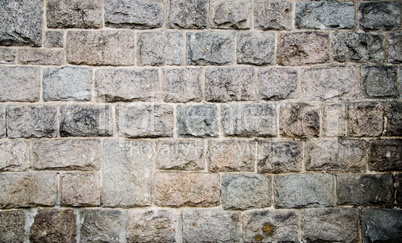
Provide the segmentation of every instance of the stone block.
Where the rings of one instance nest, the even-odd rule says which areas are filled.
[[[387,136],[402,136],[402,102],[398,101],[389,101],[384,104],[385,111],[386,125],[384,133]]]
[[[369,152],[369,159],[368,163],[370,170],[375,171],[402,171],[402,139],[379,139],[371,141],[371,146]]]
[[[394,64],[402,63],[402,32],[398,32],[396,33],[390,33],[388,36],[388,62],[391,63],[396,63]]]
[[[341,137],[346,136],[346,107],[344,103],[327,103],[323,104],[323,135],[327,137]]]
[[[402,174],[396,174],[394,177],[395,181],[396,197],[396,203],[400,208],[402,205]]]
[[[370,137],[380,136],[383,132],[384,126],[383,122],[384,108],[382,104],[377,102],[371,102],[361,102],[351,103],[347,104],[347,119],[348,135],[355,137],[361,137],[365,136]]]
[[[387,98],[398,97],[399,93],[397,87],[398,83],[397,76],[397,67],[393,66],[362,66],[361,69],[361,82],[362,96],[365,98]]]
[[[15,49],[4,48],[0,48],[0,64],[13,64],[15,63],[16,51]]]
[[[374,2],[359,2],[358,8],[358,12],[359,28],[367,31],[378,30],[382,31],[389,30],[395,30],[399,28],[401,23],[401,3],[395,2],[386,2],[376,1]]]
[[[87,172],[85,173],[64,173],[60,175],[60,185],[61,201],[61,205],[66,206],[100,206],[100,178],[99,173],[95,172]]]
[[[237,34],[237,64],[250,64],[259,66],[264,65],[274,64],[275,54],[274,55],[275,45],[275,41],[276,37],[274,33],[254,32],[242,32]]]
[[[18,61],[20,64],[29,65],[52,65],[59,66],[63,64],[64,60],[64,51],[60,49],[59,50],[47,49],[19,49],[18,52]]]
[[[167,22],[167,26],[170,28],[199,29],[202,29],[208,26],[209,6],[209,0],[167,0],[167,11],[168,15]]]
[[[273,1],[259,0],[255,0],[254,5],[254,18],[255,28],[265,30],[292,30],[292,21],[293,3],[289,1]]]
[[[297,103],[288,103],[280,106],[280,110],[279,115],[280,116],[279,123],[280,134],[285,137],[316,137],[319,135],[320,125],[320,116],[319,107],[317,104]]]
[[[30,163],[30,146],[27,141],[19,140],[0,140],[0,172],[9,171],[25,171],[29,169]]]
[[[202,71],[200,68],[164,68],[163,74],[162,85],[162,97],[165,102],[175,102],[180,103],[193,102],[200,102],[202,99],[202,85],[201,81]]]
[[[376,242],[398,242],[402,237],[401,225],[402,223],[402,210],[394,209],[367,208],[366,208],[362,209],[362,233],[363,243]]]
[[[0,138],[2,138],[6,136],[6,111],[5,106],[1,104],[0,107]]]
[[[181,105],[176,107],[177,117],[177,132],[180,137],[218,137],[219,129],[217,113],[217,109],[215,105],[191,105],[183,106]]]
[[[252,10],[252,0],[236,0],[232,1],[218,0],[213,0],[211,6],[211,27],[219,29],[250,29],[252,24],[251,22]]]
[[[258,74],[259,86],[259,95],[261,100],[274,100],[293,99],[298,98],[298,91],[297,89],[298,85],[297,70],[292,68],[271,68],[267,69],[260,69]]]
[[[45,47],[48,48],[63,48],[64,44],[64,31],[47,31],[45,35]]]
[[[7,66],[0,66],[0,102],[32,102],[39,101],[40,89],[40,68],[38,67]]]
[[[0,242],[24,242],[25,228],[25,214],[23,210],[13,210],[11,211],[0,211]]]

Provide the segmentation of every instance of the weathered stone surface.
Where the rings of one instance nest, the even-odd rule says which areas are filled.
[[[29,168],[30,162],[30,150],[28,141],[8,140],[0,140],[0,172],[7,171],[25,171]]]
[[[167,5],[167,14],[168,12],[167,26],[170,28],[199,29],[204,28],[208,26],[209,2],[208,0],[168,0]]]
[[[0,94],[1,92],[0,101],[3,102],[11,101],[22,102],[30,102],[39,101],[40,87],[40,67],[25,67],[17,66],[13,67],[7,66],[0,66]]]
[[[313,173],[315,174],[300,174],[278,175],[274,176],[275,200],[275,207],[284,208],[299,208],[322,207],[335,206],[335,180],[333,175],[321,173],[323,174]]]
[[[290,33],[280,34],[278,39],[277,50],[277,62],[279,65],[290,66],[300,65],[321,63],[325,63],[329,61],[329,39],[328,34],[324,33],[312,32],[300,32],[296,33]]]
[[[254,141],[237,140],[232,139],[228,140],[212,140],[208,141],[208,145],[207,156],[208,160],[209,170],[215,172],[253,172],[255,165],[255,153],[256,145]]]
[[[64,31],[47,31],[45,35],[45,47],[48,48],[62,48],[64,44],[63,45],[64,39]]]
[[[23,210],[14,210],[10,211],[0,211],[0,242],[22,242],[24,241],[25,229],[25,214]]]
[[[397,32],[399,33],[390,33],[388,36],[388,62],[393,63],[402,63],[402,32]]]
[[[122,28],[143,29],[150,29],[157,28],[161,27],[163,23],[164,13],[164,3],[161,1],[139,0],[128,1],[124,0],[105,0],[105,25],[108,27]]]
[[[46,7],[47,25],[48,28],[83,28],[87,29],[92,28],[102,28],[102,0],[49,0]]]
[[[193,140],[179,141],[171,140],[169,141],[159,141],[156,148],[156,156],[155,160],[156,168],[162,170],[182,170],[197,171],[205,169],[204,146],[204,142],[199,140]]]
[[[395,30],[399,28],[401,23],[401,3],[395,2],[385,2],[378,1],[374,2],[359,2],[358,8],[359,28],[367,31],[374,30]]]
[[[394,192],[393,179],[392,174],[337,174],[337,205],[351,205],[364,206],[375,205],[392,206],[394,202]]]
[[[271,204],[271,177],[266,175],[255,174],[251,174],[229,175],[227,174],[222,176],[222,207],[226,210],[245,210],[251,208],[260,208],[269,207]]]
[[[52,206],[56,204],[57,182],[56,177],[56,173],[51,173],[38,172],[34,173],[0,173],[0,188],[2,188],[0,199],[0,208],[14,208],[18,207],[41,206]]]
[[[402,174],[396,174],[394,177],[395,181],[396,197],[396,203],[400,208],[402,205]]]
[[[220,199],[220,180],[218,174],[204,173],[194,173],[172,172],[157,172],[154,176],[154,186],[153,191],[154,203],[159,206],[179,207],[184,206],[198,206],[202,207],[209,206],[218,206]]]
[[[255,28],[266,30],[292,30],[292,3],[288,1],[273,1],[259,0],[255,0],[254,5],[254,14]]]
[[[146,210],[128,210],[128,216],[129,214],[127,229],[127,238],[129,243],[142,242],[176,242],[181,240],[181,222],[180,215],[168,210],[164,209],[154,209],[149,210],[145,209]]]
[[[187,32],[187,65],[225,65],[233,63],[234,59],[234,33],[230,32]]]
[[[103,205],[111,207],[123,207],[146,206],[151,204],[150,192],[151,188],[152,151],[154,146],[152,142],[139,141],[105,140],[104,143],[103,166]]]
[[[15,63],[16,51],[15,49],[4,48],[0,48],[0,64],[13,64]]]
[[[60,181],[61,205],[66,206],[100,206],[100,178],[99,173],[95,172],[89,172],[87,173],[69,173],[61,174]]]
[[[230,105],[221,105],[222,126],[224,134],[228,136],[253,137],[253,136],[268,137],[273,137],[277,135],[277,125],[276,108],[274,104],[232,104]]]
[[[348,135],[351,136],[358,137],[369,136],[367,137],[379,136],[383,133],[383,122],[384,108],[381,103],[373,102],[358,102],[356,103],[351,103],[347,104],[347,119]]]
[[[108,105],[65,105],[60,107],[60,135],[63,137],[76,136],[80,137],[97,136],[111,136],[113,133],[113,123],[111,107]]]
[[[353,29],[355,26],[355,5],[351,2],[339,2],[335,1],[333,2],[322,1],[318,2],[296,2],[296,15],[295,24],[298,29]]]
[[[402,223],[402,210],[392,209],[366,208],[362,210],[362,235],[364,243],[375,242],[398,242],[402,237],[401,225]]]
[[[327,103],[323,104],[323,135],[327,137],[334,137],[338,136],[341,137],[346,136],[346,107],[344,103]]]
[[[8,137],[13,138],[37,138],[46,137],[51,138],[56,137],[57,133],[57,107],[53,106],[49,106],[37,105],[33,106],[21,105],[8,105],[7,108],[7,114],[6,118],[7,122],[7,133]]]
[[[183,209],[183,238],[184,242],[193,242],[197,243],[204,242],[240,242],[240,213],[224,211],[217,209]]]
[[[385,110],[386,126],[384,134],[387,136],[402,136],[402,102],[398,101],[389,101],[384,104]]]
[[[200,68],[165,68],[163,74],[162,87],[163,91],[162,92],[163,100],[166,102],[177,102],[182,103],[194,101],[195,102],[200,102],[202,99],[202,87],[201,80],[202,72]]]
[[[290,68],[270,68],[268,69],[260,69],[258,74],[259,84],[259,94],[261,100],[277,100],[298,98],[298,92],[297,88],[298,84],[297,77],[297,73],[296,69]]]
[[[303,211],[302,218],[302,226],[304,229],[303,239],[307,242],[359,242],[359,214],[358,209],[352,208],[330,208],[320,209],[316,209],[307,209]]]
[[[3,26],[0,30],[0,45],[4,46],[42,46],[42,26],[43,18],[42,14],[43,10],[43,5],[42,1],[34,0],[19,0],[17,1],[1,1],[0,6],[0,26]]]
[[[54,65],[58,66],[63,64],[64,58],[64,54],[63,50],[59,50],[39,49],[19,49],[18,52],[18,61],[20,64],[39,65]]]
[[[6,136],[6,113],[5,106],[1,104],[0,107],[0,138],[2,138]]]
[[[256,80],[253,69],[250,67],[237,67],[235,68],[207,68],[205,76],[205,97],[206,101],[215,102],[238,101],[257,100],[256,85]]]
[[[402,139],[380,139],[378,140],[372,140],[369,155],[369,162],[368,162],[370,170],[379,171],[402,171]]]
[[[212,12],[211,15],[211,27],[221,29],[251,29],[252,4],[252,0],[236,0],[232,1],[218,0],[213,0],[211,7]]]
[[[95,76],[95,86],[98,100],[102,102],[117,102],[122,101],[126,102],[139,101],[156,101],[159,94],[159,77],[157,69],[101,69],[96,71]]]
[[[373,98],[398,97],[398,91],[397,87],[398,83],[397,76],[397,67],[393,66],[362,66],[361,69],[361,81],[362,97]]]
[[[43,242],[67,242],[76,243],[76,216],[72,209],[39,209],[37,214],[35,215],[33,224],[30,229],[30,233],[29,238],[30,242],[36,243]]]
[[[237,63],[240,64],[264,65],[273,64],[274,62],[274,57],[275,41],[276,37],[273,33],[255,32],[242,32],[237,35]]]
[[[96,66],[102,65],[123,66],[134,65],[135,48],[134,47],[134,33],[129,31],[116,31],[108,30],[106,31],[68,31],[66,40],[67,48],[67,62],[71,64],[97,65]]]
[[[43,97],[44,101],[87,101],[91,100],[92,78],[92,73],[90,69],[84,68],[65,66],[66,67],[57,68],[51,67],[43,69]]]
[[[186,106],[177,106],[177,125],[178,135],[182,137],[214,137],[218,136],[219,129],[218,122],[217,113],[217,109],[215,105],[190,105]]]
[[[319,135],[320,126],[320,122],[319,107],[317,104],[297,103],[291,103],[287,104],[280,105],[280,116],[279,123],[280,134],[285,137],[315,137]]]
[[[301,141],[293,140],[273,141],[275,140],[258,140],[257,161],[257,167],[258,173],[282,173],[300,171],[302,166],[301,167],[302,157],[302,145]]]

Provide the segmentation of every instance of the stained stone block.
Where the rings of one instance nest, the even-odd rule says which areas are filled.
[[[275,38],[276,40],[275,34],[271,33],[257,32],[242,32],[237,34],[237,63],[240,64],[265,65],[273,64],[274,60]]]
[[[274,100],[291,99],[298,98],[298,92],[297,88],[298,84],[297,77],[297,70],[292,68],[270,68],[268,69],[260,69],[258,74],[259,84],[259,94],[261,100]]]
[[[397,87],[398,83],[397,76],[397,67],[393,66],[362,66],[361,69],[361,79],[362,95],[363,97],[372,98],[398,97],[398,91]]]
[[[375,171],[402,171],[402,139],[379,139],[371,141],[371,146],[369,152],[369,160],[368,162],[370,170]]]
[[[5,106],[1,104],[0,107],[0,138],[2,138],[6,136],[6,113]]]
[[[344,103],[327,103],[323,104],[323,135],[327,137],[341,137],[346,136],[346,107]]]
[[[93,172],[89,172],[87,173],[66,173],[60,175],[60,185],[61,201],[61,205],[66,206],[100,206],[100,178],[99,173]]]
[[[0,64],[13,64],[15,63],[16,51],[15,49],[4,48],[0,48]]]
[[[30,146],[27,141],[9,140],[0,140],[0,172],[9,171],[25,171],[29,169],[30,163]]]
[[[7,66],[0,66],[0,102],[5,102],[9,101],[13,102],[32,102],[39,101],[40,87],[40,68],[38,67]]]
[[[388,36],[388,62],[399,64],[397,63],[402,63],[402,32],[399,32],[395,33],[390,33]]]
[[[363,243],[376,242],[398,242],[402,237],[401,225],[402,223],[402,210],[394,209],[367,208],[366,208],[362,209],[362,231]]]
[[[377,102],[358,102],[356,103],[351,103],[347,104],[347,119],[348,135],[356,137],[365,137],[363,136],[371,137],[380,136],[383,131],[383,122],[384,108],[382,104]]]
[[[23,210],[14,210],[10,211],[0,211],[0,242],[22,242],[24,241],[25,229],[25,214]]]
[[[385,132],[384,132],[386,136],[402,136],[402,102],[398,101],[389,101],[384,104],[385,112],[385,117],[387,121],[386,125]]]
[[[254,16],[255,28],[265,30],[292,30],[292,14],[293,6],[292,2],[286,1],[275,1],[259,0],[255,0],[254,5]]]
[[[218,122],[217,113],[217,109],[215,105],[189,105],[187,106],[177,106],[176,110],[177,114],[177,132],[180,137],[214,137],[218,136],[219,129]]]
[[[208,26],[209,2],[208,0],[167,0],[167,14],[168,12],[167,26],[170,28],[199,29],[202,29]]]
[[[291,103],[287,104],[280,105],[280,116],[279,123],[280,134],[285,137],[317,137],[319,134],[320,126],[320,122],[319,107],[317,104],[297,103]]]
[[[45,35],[45,47],[48,48],[62,48],[64,45],[64,31],[47,31]]]
[[[383,30],[381,31],[390,30],[395,30],[399,28],[401,23],[401,3],[395,2],[385,2],[378,1],[374,2],[359,2],[358,8],[358,12],[359,28],[366,31],[377,30]]]
[[[236,0],[232,1],[218,0],[213,0],[211,7],[212,12],[211,15],[211,22],[212,28],[225,29],[251,29],[252,4],[252,0]]]
[[[63,64],[64,60],[64,51],[60,49],[59,50],[39,49],[19,49],[18,52],[18,61],[20,64],[39,65],[52,65],[59,66]]]
[[[200,102],[202,99],[202,86],[201,82],[202,70],[199,68],[164,68],[163,74],[162,85],[162,94],[164,102],[173,102],[184,103],[193,101],[196,102]]]

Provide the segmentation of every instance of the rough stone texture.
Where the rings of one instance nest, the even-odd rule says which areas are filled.
[[[222,175],[222,207],[226,210],[245,210],[251,208],[263,208],[271,206],[271,177],[264,175],[241,174],[239,175]]]
[[[288,1],[273,1],[259,0],[255,0],[254,5],[254,16],[255,28],[265,30],[292,30],[292,9],[293,11],[292,3]]]
[[[184,242],[192,242],[196,243],[205,242],[223,242],[227,243],[232,242],[239,242],[241,237],[240,232],[240,214],[236,212],[229,212],[216,209],[183,209],[183,238]]]
[[[337,205],[351,205],[362,206],[377,205],[392,206],[394,202],[394,192],[393,179],[392,174],[337,174]]]
[[[27,141],[9,140],[0,140],[0,172],[9,171],[24,171],[28,170],[29,166],[30,152],[29,144]]]
[[[229,140],[212,140],[208,141],[208,147],[207,154],[209,170],[215,172],[253,172],[255,165],[255,153],[256,145],[254,141],[246,140],[248,141],[231,139]]]
[[[56,204],[57,182],[56,177],[56,173],[34,172],[36,173],[0,173],[0,188],[2,188],[0,199],[0,208],[12,208],[36,206],[52,206]]]
[[[47,31],[45,35],[45,47],[48,48],[62,48],[64,45],[64,31]]]
[[[358,102],[347,104],[347,119],[348,135],[351,136],[358,137],[369,136],[367,137],[379,136],[382,134],[383,128],[383,120],[384,108],[381,103],[373,102]]]
[[[322,1],[318,2],[296,2],[296,13],[295,24],[298,29],[353,29],[355,26],[355,5],[351,2],[331,2]]]
[[[125,0],[105,0],[105,25],[108,27],[122,28],[141,29],[150,29],[157,28],[161,27],[163,23],[164,13],[164,5],[163,1],[137,0],[133,0],[129,1]]]
[[[396,174],[394,177],[395,181],[396,195],[396,203],[400,208],[402,205],[402,174]]]
[[[0,46],[42,46],[42,26],[43,18],[42,14],[43,10],[43,5],[42,1],[34,0],[16,0],[12,1],[1,1],[0,6],[0,26],[3,26],[0,30]]]
[[[277,51],[277,62],[279,65],[290,66],[321,63],[329,62],[329,39],[328,34],[324,33],[312,32],[300,32],[298,33],[290,33],[280,34],[278,38]]]
[[[274,104],[232,104],[230,105],[221,105],[222,126],[224,134],[227,136],[254,137],[254,136],[265,137],[273,137],[277,135],[277,125],[276,108]]]
[[[61,205],[66,206],[100,206],[100,178],[99,173],[93,172],[89,172],[87,173],[71,173],[61,174],[60,181]]]
[[[214,137],[218,136],[219,129],[218,122],[217,113],[217,109],[215,105],[189,105],[187,106],[177,106],[176,110],[177,114],[177,132],[180,137]]]
[[[157,100],[159,93],[159,78],[157,69],[101,69],[96,71],[95,76],[95,85],[98,101],[103,102],[118,102],[122,101],[126,102],[139,101],[153,101]]]
[[[280,117],[279,121],[280,134],[285,137],[315,137],[319,135],[320,126],[320,122],[319,107],[317,104],[297,103],[291,103],[287,104],[280,105]]]
[[[295,172],[301,170],[301,164],[303,157],[302,149],[302,145],[301,141],[293,140],[276,141],[268,140],[258,140],[257,161],[257,169],[258,173],[280,173]]]
[[[363,243],[376,242],[398,242],[402,237],[401,224],[402,226],[402,210],[392,209],[367,208],[362,210],[362,231]]]
[[[215,102],[240,101],[255,100],[257,99],[256,86],[256,80],[253,69],[250,67],[242,67],[238,68],[236,67],[234,68],[207,68],[205,76],[205,97],[206,101]]]
[[[193,140],[179,141],[171,140],[169,141],[159,141],[156,148],[155,165],[157,169],[164,170],[181,170],[196,171],[203,170],[205,167],[204,146],[204,142],[199,140]]]
[[[273,100],[292,99],[298,97],[298,92],[297,88],[298,84],[297,77],[297,70],[290,68],[270,68],[268,69],[260,69],[258,74],[259,86],[259,95],[261,100]]]
[[[53,106],[35,105],[30,106],[24,105],[8,105],[6,118],[7,122],[7,134],[9,138],[40,138],[45,137],[52,138],[56,137],[57,133],[57,107]]]
[[[274,63],[275,36],[273,33],[251,32],[242,32],[237,35],[237,63],[240,64],[265,65]]]
[[[202,71],[200,68],[165,68],[163,74],[162,87],[163,91],[162,92],[163,100],[166,102],[177,102],[182,103],[194,101],[195,102],[200,102],[202,99],[202,85],[201,81]]]
[[[66,66],[65,67],[57,68],[51,67],[43,69],[43,97],[44,101],[91,101],[92,77],[92,73],[90,69],[86,68],[82,68]]]
[[[359,214],[358,209],[352,208],[327,208],[325,209],[307,209],[303,211],[302,218],[302,223],[304,230],[303,239],[307,242],[359,242]]]
[[[32,102],[39,101],[40,89],[40,68],[38,67],[4,66],[0,66],[0,102],[5,102],[9,101],[13,102]]]
[[[397,87],[398,83],[397,76],[397,67],[393,66],[362,66],[361,69],[361,81],[362,97],[373,98],[398,97],[399,93]]]
[[[118,106],[116,111],[116,115],[118,122],[119,135],[126,137],[172,137],[173,135],[174,120],[173,113],[173,107],[170,105],[142,105],[129,106],[123,105]]]
[[[252,10],[252,0],[236,0],[232,1],[220,0],[213,0],[211,7],[212,12],[211,15],[211,22],[212,28],[225,29],[250,29],[252,24],[251,22]]]
[[[300,208],[323,207],[335,206],[335,180],[332,174],[321,174],[315,173],[313,174],[300,174],[278,175],[274,176],[275,200],[275,207],[282,208]]]
[[[209,2],[208,0],[167,0],[167,14],[168,12],[167,26],[170,28],[199,29],[204,28],[208,26]]]
[[[346,136],[346,107],[344,103],[327,103],[323,105],[323,135],[329,137],[341,137]]]
[[[0,242],[22,242],[24,241],[25,229],[24,230],[25,224],[25,214],[23,210],[14,210],[10,211],[0,211]]]
[[[385,37],[383,34],[355,33],[339,32],[337,33],[333,33],[332,46],[332,55],[334,60],[338,62],[351,62],[364,63],[369,62],[382,63],[384,60],[384,47]]]
[[[204,173],[194,173],[172,172],[157,172],[154,176],[154,187],[153,191],[154,203],[159,206],[179,207],[184,206],[198,207],[217,206],[220,200],[220,180],[218,174]]]
[[[401,3],[395,2],[382,2],[378,1],[376,2],[359,2],[358,8],[358,12],[359,28],[367,31],[376,30],[395,30],[399,28],[401,23]]]
[[[50,28],[82,28],[86,29],[95,28],[102,28],[102,0],[48,0],[46,5],[47,27]]]
[[[63,50],[57,50],[37,49],[19,49],[18,52],[18,61],[20,64],[39,65],[54,65],[59,66],[63,64],[64,58],[64,54]]]
[[[234,32],[187,32],[187,65],[225,65],[233,63],[234,59]]]
[[[67,48],[67,62],[71,64],[78,64],[93,65],[97,66],[101,65],[122,66],[134,65],[134,59],[135,53],[134,44],[134,33],[129,31],[118,31],[107,30],[103,31],[69,31],[66,38]]]
[[[385,109],[386,127],[384,133],[387,136],[402,136],[402,102],[398,101],[390,101],[384,104]]]
[[[0,107],[0,138],[2,138],[6,136],[6,113],[5,106],[1,104]]]
[[[76,243],[76,216],[72,209],[39,209],[37,214],[35,215],[33,223],[30,230],[29,240],[34,243],[45,242],[69,242]]]
[[[1,48],[0,49],[0,64],[11,64],[15,63],[16,51],[15,49]]]
[[[399,33],[390,33],[388,36],[388,62],[399,64],[397,63],[402,63],[402,32],[397,32]]]
[[[368,162],[370,170],[377,171],[402,171],[402,139],[380,139],[378,140],[372,140],[369,155],[369,160]]]

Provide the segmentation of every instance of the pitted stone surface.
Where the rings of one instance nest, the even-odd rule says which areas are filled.
[[[10,211],[0,211],[0,242],[23,242],[24,240],[25,228],[25,214],[23,210],[14,210]]]
[[[165,68],[163,72],[162,89],[162,94],[164,102],[175,102],[182,103],[194,101],[195,102],[200,102],[202,99],[202,85],[201,81],[202,71],[200,68]]]
[[[361,69],[361,79],[362,95],[363,97],[372,98],[398,97],[397,82],[398,84],[397,75],[397,67],[393,66],[362,66]]]
[[[346,107],[344,103],[327,103],[323,105],[323,135],[327,136],[328,137],[341,137],[346,136]]]
[[[288,103],[280,106],[280,118],[279,120],[280,134],[285,137],[317,137],[319,134],[320,126],[320,122],[319,107],[317,104],[297,103]]]
[[[11,66],[0,66],[0,102],[5,102],[9,101],[13,102],[32,102],[39,101],[40,89],[40,67],[33,67]]]
[[[377,1],[375,2],[359,2],[358,9],[358,14],[359,28],[366,31],[377,30],[383,31],[388,30],[395,30],[399,28],[401,23],[401,3],[395,2],[385,2]]]
[[[253,32],[244,32],[237,34],[237,63],[241,64],[264,65],[273,64],[275,58],[274,54],[275,46],[275,36],[273,33]]]
[[[254,16],[255,28],[266,30],[292,30],[292,14],[293,10],[292,3],[288,1],[273,1],[259,0],[255,0],[254,5]]]
[[[217,113],[217,109],[215,105],[189,105],[187,106],[177,106],[176,110],[177,114],[177,132],[180,137],[214,137],[218,136],[219,129],[218,122]]]
[[[370,170],[377,171],[402,171],[402,139],[379,139],[371,141],[371,146],[369,151],[369,162],[368,162]]]
[[[398,101],[389,101],[384,104],[385,112],[385,118],[387,122],[384,134],[387,136],[401,136],[402,134],[402,102]]]
[[[347,103],[347,127],[349,136],[357,137],[361,137],[365,136],[370,137],[379,136],[382,134],[384,127],[383,119],[384,111],[384,107],[381,103],[373,102],[358,102],[354,103]]]
[[[398,242],[402,237],[402,232],[400,227],[402,223],[402,210],[394,209],[366,208],[362,210],[362,235],[364,243],[375,242]]]
[[[6,136],[6,107],[4,105],[0,105],[0,138],[2,138]]]
[[[15,49],[4,48],[0,48],[0,64],[13,64],[15,63],[16,51]]]
[[[211,20],[212,28],[225,29],[251,29],[252,4],[252,0],[236,0],[232,1],[220,0],[213,0],[211,7],[212,11],[211,16]]]
[[[197,140],[191,140],[179,141],[171,140],[169,141],[159,141],[156,148],[156,156],[155,160],[156,168],[162,170],[180,170],[197,171],[205,169],[204,145],[203,141]]]
[[[390,33],[388,36],[388,62],[399,64],[397,63],[402,63],[402,32],[397,32],[399,33]]]
[[[22,49],[18,50],[18,61],[20,64],[39,65],[52,65],[59,66],[63,64],[64,60],[64,54],[63,50],[59,49],[60,50],[36,49]]]
[[[45,47],[48,48],[62,48],[64,45],[64,31],[47,31],[45,35]]]
[[[167,14],[168,12],[167,26],[170,28],[198,29],[204,28],[208,26],[209,6],[209,0],[167,0]]]
[[[5,141],[0,140],[0,172],[9,171],[25,171],[29,169],[30,163],[30,150],[28,141],[18,140],[3,140]]]
[[[261,100],[274,100],[291,99],[298,98],[298,92],[297,88],[298,84],[297,77],[297,73],[296,69],[290,68],[271,68],[267,69],[260,69],[258,74],[259,84],[259,94]]]
[[[100,177],[99,173],[93,172],[89,172],[87,173],[66,173],[60,175],[60,185],[61,201],[61,205],[68,206],[100,206]]]

